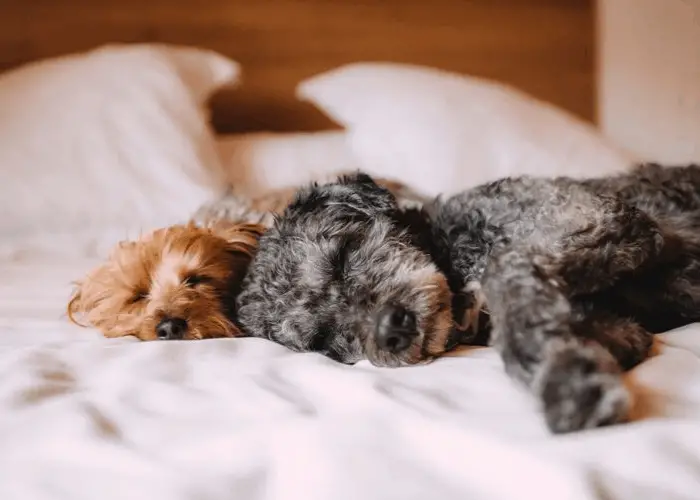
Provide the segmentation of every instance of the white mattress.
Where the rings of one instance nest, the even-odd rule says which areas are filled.
[[[467,350],[424,367],[379,370],[364,363],[348,368],[314,354],[295,354],[266,341],[255,339],[141,343],[131,339],[105,340],[95,332],[70,326],[62,315],[71,282],[94,263],[88,260],[38,259],[0,262],[0,496],[3,500],[57,498],[78,499],[335,499],[466,499],[700,499],[700,327],[691,327],[661,336],[660,353],[633,372],[635,385],[641,387],[644,419],[628,425],[559,437],[548,436],[532,400],[503,374],[499,360],[491,349]]]

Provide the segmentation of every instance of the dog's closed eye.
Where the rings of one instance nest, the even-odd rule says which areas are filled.
[[[331,329],[330,325],[324,323],[319,326],[314,333],[314,335],[311,340],[310,349],[315,352],[323,351],[327,349],[331,336]]]
[[[182,283],[186,286],[194,287],[198,285],[211,282],[212,278],[204,275],[198,274],[192,274],[185,277]]]
[[[359,248],[359,242],[352,238],[347,238],[340,242],[336,250],[332,255],[331,262],[334,272],[334,277],[337,279],[342,279],[347,270],[348,262],[350,255]]]
[[[135,304],[144,300],[148,297],[148,291],[139,290],[129,299],[128,303],[131,304]]]

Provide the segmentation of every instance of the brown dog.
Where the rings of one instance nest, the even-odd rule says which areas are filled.
[[[91,272],[79,282],[68,305],[68,316],[73,323],[96,327],[107,337],[133,335],[142,340],[168,339],[195,339],[236,336],[240,333],[233,322],[235,297],[264,228],[259,225],[219,221],[203,226],[192,224],[174,226],[157,230],[135,241],[122,242],[113,251],[106,262]],[[79,315],[84,323],[77,321]]]

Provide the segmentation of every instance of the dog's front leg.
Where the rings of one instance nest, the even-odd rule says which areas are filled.
[[[550,258],[543,251],[529,247],[502,251],[490,260],[483,281],[483,291],[491,313],[492,331],[492,343],[500,352],[508,374],[525,384],[541,401],[548,426],[554,432],[566,432],[612,424],[625,420],[630,406],[630,396],[622,383],[620,365],[609,351],[594,339],[578,336],[571,328],[571,305],[559,283],[542,272],[535,262]]]

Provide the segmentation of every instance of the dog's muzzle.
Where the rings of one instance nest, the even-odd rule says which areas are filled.
[[[156,331],[157,337],[161,340],[181,340],[184,336],[187,330],[187,321],[181,318],[172,318],[168,317],[160,321],[156,327]]]
[[[377,345],[381,350],[396,354],[405,351],[412,343],[414,339],[418,334],[415,315],[401,306],[390,305],[383,308],[378,314],[376,320],[375,338]]]

